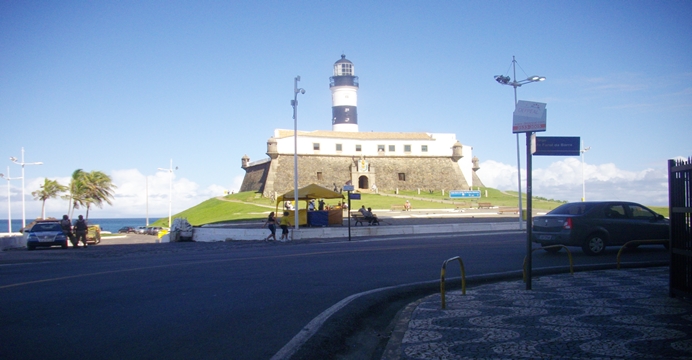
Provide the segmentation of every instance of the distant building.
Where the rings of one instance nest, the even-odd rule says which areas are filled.
[[[472,156],[472,147],[462,145],[456,138],[456,134],[446,133],[358,132],[357,102],[358,78],[355,74],[353,63],[342,56],[334,65],[333,76],[329,78],[332,95],[332,130],[298,131],[298,183],[300,187],[313,183],[339,191],[345,184],[353,184],[357,191],[428,190],[467,190],[473,187],[485,187],[475,172],[479,169],[478,159]],[[242,159],[242,167],[246,172],[240,191],[257,191],[267,198],[293,189],[294,167],[294,130],[276,129],[267,142],[267,159],[253,162],[245,155]]]

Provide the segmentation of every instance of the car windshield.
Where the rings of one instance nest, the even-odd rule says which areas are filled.
[[[60,225],[56,223],[46,223],[42,224],[41,223],[34,225],[31,230],[33,232],[54,231],[62,231]]]
[[[553,215],[581,215],[591,210],[596,204],[592,203],[569,203],[560,206],[553,210],[547,213]]]

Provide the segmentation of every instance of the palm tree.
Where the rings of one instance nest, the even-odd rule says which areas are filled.
[[[64,192],[69,188],[64,185],[59,184],[56,180],[50,180],[47,178],[44,179],[44,184],[40,186],[40,190],[37,190],[31,193],[33,194],[35,200],[42,200],[42,209],[41,213],[43,218],[45,219],[45,204],[46,200],[57,197],[59,193]]]
[[[82,192],[81,188],[82,188],[81,180],[86,173],[81,169],[76,169],[72,174],[69,186],[69,194],[62,197],[64,199],[68,200],[68,211],[69,217],[72,218],[73,212],[75,208],[79,208],[80,201],[78,200],[80,197]]]
[[[111,199],[114,197],[113,190],[118,187],[112,183],[112,179],[107,175],[100,171],[91,171],[93,172],[85,173],[81,180],[82,190],[82,197],[80,200],[81,204],[87,208],[86,217],[88,219],[90,209],[92,205],[96,205],[101,209],[105,201],[108,205],[112,205]]]

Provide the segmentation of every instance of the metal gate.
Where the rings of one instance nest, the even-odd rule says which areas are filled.
[[[692,197],[692,157],[685,160],[669,160],[668,164],[670,233],[671,260],[670,265],[670,296],[692,297],[692,240],[691,231]]]

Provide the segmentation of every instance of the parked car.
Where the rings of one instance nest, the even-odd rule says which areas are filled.
[[[642,205],[636,203],[619,201],[604,201],[600,202],[587,202],[569,203],[562,205],[542,216],[533,217],[532,234],[532,241],[544,247],[551,245],[580,246],[587,255],[597,255],[603,253],[606,247],[621,245],[633,240],[668,240],[670,228],[669,220]],[[560,248],[545,249],[550,252],[558,252]]]
[[[146,235],[158,235],[158,233],[161,229],[161,227],[147,227]]]
[[[63,248],[68,248],[68,240],[66,236],[63,232],[59,221],[55,220],[47,220],[45,221],[39,220],[29,228],[24,230],[24,236],[26,239],[26,245],[28,250],[33,250],[38,247],[43,247],[60,246]]]
[[[118,231],[118,233],[126,233],[124,234],[131,233],[136,233],[136,229],[134,227],[126,226],[121,228]]]
[[[146,234],[147,232],[147,227],[145,226],[138,226],[136,229],[136,233],[139,234]]]
[[[87,243],[98,244],[101,242],[101,230],[100,225],[95,224],[93,225],[88,225],[88,231],[86,236],[87,240]]]

